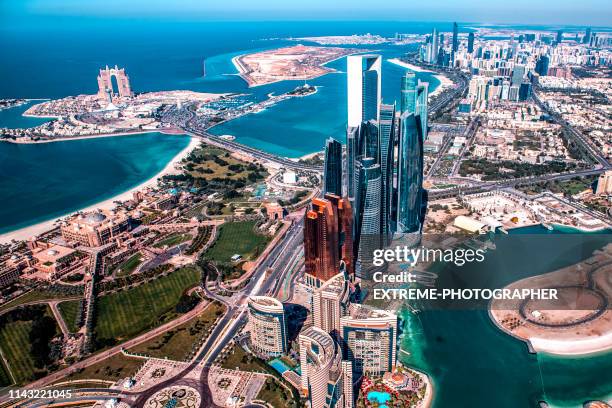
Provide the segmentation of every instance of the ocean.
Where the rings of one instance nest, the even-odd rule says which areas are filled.
[[[55,98],[84,93],[96,93],[96,71],[105,65],[125,67],[135,91],[186,89],[197,91],[249,93],[258,101],[270,92],[279,93],[292,89],[301,82],[286,82],[249,89],[235,73],[230,57],[246,52],[294,44],[281,38],[291,37],[372,33],[391,37],[396,32],[428,33],[434,26],[443,31],[451,31],[451,23],[366,22],[201,22],[170,20],[130,19],[59,18],[52,21],[33,17],[27,21],[0,26],[0,47],[2,51],[0,97],[29,98]],[[406,315],[407,329],[403,348],[412,354],[401,360],[431,373],[436,387],[434,408],[455,406],[477,408],[490,406],[520,408],[535,407],[539,399],[546,399],[558,406],[580,407],[583,401],[612,394],[612,360],[609,355],[570,359],[529,354],[524,344],[501,332],[489,321],[485,311],[425,312],[414,318]],[[153,176],[188,143],[188,139],[169,135],[146,135],[21,146],[0,143],[0,231],[6,231],[49,219],[105,199],[128,189]],[[235,135],[238,141],[281,155],[295,157],[322,149],[325,138],[332,136],[343,141],[346,112],[343,59],[329,64],[340,71],[308,82],[319,87],[318,94],[283,102],[260,113],[246,116],[213,129],[211,133]],[[398,97],[402,69],[386,62],[383,66],[383,99],[388,104]],[[19,108],[0,112],[0,126],[31,126],[37,123],[19,116]],[[366,47],[382,54],[386,59],[401,55],[411,48],[381,45]],[[530,268],[529,260],[538,253],[538,248],[530,248],[531,252],[516,263],[517,267]],[[431,83],[434,90],[438,82],[428,74],[419,73],[417,77]],[[207,77],[201,78],[201,58],[207,59]]]

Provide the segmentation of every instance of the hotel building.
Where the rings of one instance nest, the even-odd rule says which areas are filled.
[[[352,210],[348,200],[332,194],[326,194],[324,198],[316,198],[311,201],[310,208],[305,214],[304,229],[305,279],[308,286],[318,287],[324,282],[330,279],[339,273],[341,259],[345,263],[347,271],[351,272],[353,267],[352,214]]]
[[[86,214],[78,214],[62,224],[60,228],[63,239],[68,242],[72,242],[89,247],[95,247],[107,244],[115,237],[129,228],[129,219],[127,215],[120,213],[118,214],[110,211],[104,212],[94,212]]]
[[[287,327],[283,306],[281,302],[275,298],[263,296],[251,296],[248,301],[248,322],[250,333],[250,347],[258,354],[270,357],[276,357],[281,355],[288,350]]]
[[[312,303],[312,310],[313,324],[338,339],[340,334],[340,320],[348,311],[350,292],[349,284],[343,273],[339,273],[313,292]]]
[[[390,312],[371,308],[367,306],[358,304],[351,304],[348,313],[340,319],[344,359],[352,362],[353,374],[357,379],[365,374],[378,376],[394,369],[396,358],[397,316]]]
[[[341,353],[332,337],[320,328],[314,327],[308,327],[301,332],[299,338],[302,394],[308,398],[311,408],[353,408],[352,391],[349,396],[345,393],[352,382],[351,366],[350,362],[343,363],[341,359]]]

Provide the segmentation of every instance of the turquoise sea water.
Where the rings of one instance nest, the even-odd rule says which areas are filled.
[[[519,408],[536,407],[538,401],[544,400],[552,407],[580,407],[588,400],[612,398],[612,352],[579,357],[560,357],[542,353],[530,354],[526,344],[500,331],[491,320],[486,307],[478,310],[423,310],[416,314],[405,312],[401,314],[404,323],[400,359],[404,363],[429,373],[434,381],[435,394],[434,407],[450,406]],[[610,242],[610,231],[598,234],[576,234],[577,230],[563,228],[550,231],[538,226],[510,230],[510,236],[500,236],[496,243],[497,249],[487,253],[485,263],[466,265],[462,279],[477,279],[500,287],[524,277],[542,274],[580,261],[590,256],[594,250]],[[451,287],[442,267],[438,272],[441,287]]]
[[[149,179],[161,171],[171,159],[189,144],[189,137],[152,133],[147,134],[38,144],[22,144],[0,143],[0,195],[2,202],[0,209],[0,233],[6,232],[58,217],[115,196]]]

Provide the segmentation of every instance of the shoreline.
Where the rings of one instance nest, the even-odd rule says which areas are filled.
[[[157,185],[158,178],[170,174],[177,174],[176,164],[180,163],[188,154],[200,144],[200,140],[196,137],[184,134],[191,139],[189,144],[169,161],[163,169],[152,177],[137,185],[127,190],[83,208],[72,211],[60,216],[56,216],[49,220],[40,222],[35,224],[0,234],[0,243],[7,243],[13,240],[25,240],[43,233],[54,228],[57,219],[66,217],[80,211],[92,211],[98,209],[102,209],[109,210],[115,207],[114,201],[122,201],[130,199],[133,192],[148,187],[153,187]],[[123,136],[118,134],[113,136]],[[108,136],[98,136],[101,137],[110,137]],[[141,132],[144,133],[152,133],[150,132]]]
[[[432,76],[438,80],[439,84],[436,89],[429,93],[429,97],[434,97],[441,93],[445,90],[454,85],[454,83],[445,75],[441,73],[425,69],[409,63],[404,62],[396,58],[391,59],[387,59],[387,61],[398,66],[411,70],[415,72],[424,73],[429,73],[433,74]]]
[[[91,139],[102,138],[106,138],[124,136],[137,135],[151,133],[161,133],[171,135],[185,134],[185,132],[179,131],[174,131],[171,129],[153,129],[149,130],[142,130],[131,132],[108,133],[87,135],[66,137],[34,141],[33,140],[25,141],[21,141],[8,138],[0,139],[1,142],[20,144],[37,144],[61,142],[67,141]]]

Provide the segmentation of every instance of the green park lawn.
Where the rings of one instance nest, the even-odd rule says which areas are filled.
[[[174,318],[177,314],[174,309],[181,296],[186,290],[195,286],[200,280],[200,271],[193,267],[185,267],[142,285],[101,297],[96,301],[96,318],[95,333],[97,339],[114,339],[119,342],[135,336],[147,329],[157,326]]]
[[[185,233],[172,233],[165,238],[155,243],[154,247],[158,248],[167,247],[172,247],[182,243],[190,240],[193,238],[191,234]]]
[[[218,237],[214,244],[206,251],[205,258],[219,262],[231,262],[231,257],[235,254],[240,254],[244,260],[248,260],[257,256],[263,251],[270,238],[266,236],[258,234],[253,231],[256,221],[243,221],[239,222],[224,223],[219,228]]]
[[[116,276],[121,277],[130,275],[142,262],[142,253],[138,252],[128,258],[128,259],[121,263],[115,268],[116,272]]]
[[[181,361],[188,357],[193,348],[204,335],[212,325],[225,311],[225,306],[217,302],[211,302],[204,310],[201,314],[185,323],[129,350],[133,353],[145,354],[152,357],[163,358],[167,358],[172,360]]]
[[[35,379],[35,374],[37,370],[34,364],[34,360],[30,352],[30,340],[29,336],[34,322],[30,320],[17,320],[8,323],[0,327],[0,349],[6,359],[11,372],[14,376],[17,384],[21,384],[29,382]],[[5,383],[7,378],[11,382],[7,367],[2,366],[0,370],[0,383]],[[51,309],[47,307],[47,315],[52,316]]]
[[[10,309],[16,306],[21,305],[32,302],[46,300],[53,300],[69,298],[74,297],[80,296],[76,294],[65,294],[50,290],[44,289],[34,289],[16,298],[11,301],[4,304],[0,307],[0,312],[5,310]]]
[[[58,308],[63,319],[67,326],[69,331],[73,333],[77,332],[79,328],[76,324],[77,316],[79,309],[80,300],[73,300],[69,301],[65,301],[58,304]]]

